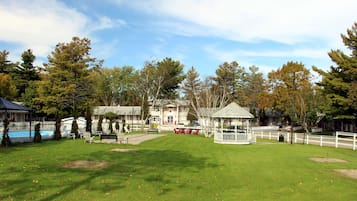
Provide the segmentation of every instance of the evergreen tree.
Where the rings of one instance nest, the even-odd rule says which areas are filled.
[[[26,89],[30,86],[32,81],[40,80],[38,69],[38,68],[33,65],[33,61],[34,62],[36,57],[33,54],[31,49],[27,49],[29,50],[24,51],[22,55],[21,54],[22,61],[20,65],[16,66],[12,74],[13,74],[13,79],[15,80],[16,86],[18,90],[18,99],[23,100],[22,96],[26,95],[25,94]]]
[[[247,85],[247,74],[244,68],[240,66],[236,61],[230,62],[232,63],[225,62],[219,66],[216,72],[216,76],[212,78],[215,83],[215,87],[221,98],[217,107],[224,106],[231,102],[235,101],[239,103],[240,105],[245,106],[247,105],[244,90]]]
[[[56,124],[55,139],[61,139],[60,126],[61,118],[70,115],[76,118],[80,115],[84,114],[87,108],[87,103],[90,101],[92,93],[92,81],[90,71],[94,68],[100,67],[101,63],[90,56],[90,40],[85,38],[81,39],[77,37],[73,37],[71,43],[59,43],[48,58],[48,63],[44,65],[47,72],[47,74],[44,79],[39,82],[38,93],[39,91],[39,96],[36,100],[38,104],[42,106],[42,111],[49,115],[54,115],[56,118]]]
[[[318,72],[322,77],[322,81],[318,83],[321,88],[323,94],[326,98],[326,103],[323,108],[326,114],[331,117],[335,117],[349,119],[355,119],[357,116],[357,44],[357,22],[351,27],[353,28],[347,30],[347,35],[341,34],[342,39],[344,44],[351,52],[351,54],[346,54],[340,50],[333,50],[328,53],[331,59],[337,66],[331,66],[329,73],[315,67],[314,70]]]
[[[200,87],[200,83],[199,74],[193,66],[192,66],[190,70],[187,72],[186,77],[183,84],[183,89],[185,96],[186,99],[190,101],[190,107],[188,115],[188,120],[197,120],[198,116],[197,111],[199,107],[199,103]]]
[[[8,59],[9,52],[5,50],[1,51],[0,52],[0,73],[4,73],[7,74],[13,71],[13,70],[17,65],[17,63],[13,63],[10,61]]]
[[[164,99],[174,99],[178,97],[178,93],[177,91],[181,82],[184,80],[185,76],[183,72],[184,67],[179,61],[175,61],[170,58],[166,58],[161,61],[157,62],[157,72],[159,77],[163,78],[162,86],[160,91],[159,98]]]

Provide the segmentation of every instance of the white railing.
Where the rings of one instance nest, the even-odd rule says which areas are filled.
[[[356,150],[357,146],[357,133],[340,132],[336,132],[336,136],[318,135],[314,135],[302,133],[293,133],[293,143],[297,143],[310,144],[322,146],[327,146],[339,148],[345,148],[349,149]],[[253,131],[256,137],[262,138],[265,139],[275,140],[279,141],[279,137],[283,135],[285,143],[286,142],[290,144],[291,140],[290,132],[270,131]]]
[[[255,138],[253,134],[250,129],[235,130],[233,129],[215,129],[214,132],[214,142],[216,143],[231,144],[246,144],[255,143]]]

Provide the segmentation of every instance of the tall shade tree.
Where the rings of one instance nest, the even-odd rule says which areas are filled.
[[[144,120],[143,123],[146,122],[149,118],[149,107],[148,102],[151,101],[152,105],[156,105],[157,100],[159,97],[161,89],[162,89],[164,80],[164,76],[160,73],[158,68],[157,67],[157,62],[153,61],[147,61],[144,66],[142,70],[139,72],[139,76],[136,77],[135,81],[137,85],[136,87],[138,95],[140,98],[140,104],[142,108],[141,119]]]
[[[134,81],[138,75],[138,73],[133,67],[129,66],[125,66],[123,67],[103,68],[99,70],[96,74],[96,78],[95,80],[96,84],[95,89],[96,97],[98,104],[109,106],[112,105],[139,105],[139,99],[137,95],[136,90],[137,82]]]
[[[184,66],[178,61],[176,61],[170,58],[165,58],[161,61],[158,61],[156,65],[158,76],[163,78],[163,80],[161,90],[159,96],[159,98],[166,99],[174,99],[178,97],[178,91],[177,91],[180,86],[180,83],[184,80],[185,76],[183,70]]]
[[[325,97],[327,101],[324,108],[324,112],[330,117],[336,117],[342,119],[356,119],[357,115],[357,22],[355,22],[351,29],[347,29],[347,35],[341,34],[342,40],[344,44],[351,52],[350,54],[346,54],[340,50],[333,50],[328,53],[331,59],[337,66],[331,66],[329,71],[327,72],[324,71],[315,67],[316,68],[312,68],[322,76],[322,80],[317,84],[322,87],[322,93]]]
[[[192,68],[187,72],[186,77],[183,83],[183,87],[182,88],[185,95],[185,98],[189,100],[190,104],[189,117],[191,116],[191,120],[199,120],[202,129],[202,133],[207,137],[211,137],[211,126],[212,128],[211,122],[208,121],[207,118],[203,118],[211,115],[212,108],[216,108],[220,99],[220,94],[216,92],[217,88],[212,78],[207,78],[203,81],[200,81],[200,76],[194,67],[190,67]]]
[[[120,72],[119,77],[115,80],[118,84],[119,96],[119,104],[124,105],[139,105],[140,101],[140,99],[137,95],[137,91],[136,86],[137,88],[137,83],[133,81],[138,77],[139,72],[134,69],[134,67],[130,66],[124,66],[120,68]]]
[[[188,116],[189,120],[197,120],[201,118],[200,112],[199,107],[200,109],[200,102],[199,104],[200,97],[199,97],[201,89],[201,85],[199,77],[200,76],[196,69],[192,66],[188,72],[187,71],[186,77],[183,83],[183,91],[185,95],[185,98],[190,101],[190,107]]]
[[[309,71],[305,67],[302,63],[294,62],[289,62],[283,65],[282,67],[275,71],[270,72],[268,75],[270,83],[272,93],[273,103],[273,107],[277,110],[286,115],[290,117],[293,122],[297,122],[307,128],[307,119],[308,106],[309,98],[313,92],[312,87],[310,80],[311,76]]]
[[[212,78],[215,83],[216,90],[220,95],[219,107],[220,106],[224,107],[227,103],[235,101],[240,103],[239,104],[243,106],[247,106],[247,99],[245,93],[245,88],[247,85],[247,73],[244,68],[240,66],[236,61],[230,62],[232,63],[225,62],[219,66],[216,72],[216,76]]]
[[[99,70],[95,73],[95,95],[96,103],[100,105],[102,105],[109,106],[118,104],[120,99],[119,94],[119,84],[118,80],[120,75],[120,68],[116,67],[112,67],[114,68],[103,68]]]
[[[45,64],[45,70],[47,71],[47,75],[39,84],[38,90],[39,96],[36,100],[42,107],[43,112],[49,115],[54,115],[56,119],[55,139],[60,139],[61,137],[60,128],[61,118],[70,115],[77,117],[88,109],[85,107],[90,99],[93,92],[90,75],[90,71],[101,66],[102,62],[95,59],[90,56],[90,40],[86,38],[73,37],[71,43],[59,43],[48,58],[48,63]]]
[[[249,72],[247,72],[245,77],[246,79],[246,86],[241,86],[244,92],[241,96],[246,99],[245,100],[245,104],[244,105],[248,106],[250,109],[252,114],[253,114],[257,117],[257,121],[260,122],[261,118],[264,118],[263,115],[264,114],[266,109],[272,107],[269,103],[268,92],[267,93],[268,85],[263,77],[263,74],[259,72],[259,67],[255,66],[251,66],[250,68],[249,66]]]

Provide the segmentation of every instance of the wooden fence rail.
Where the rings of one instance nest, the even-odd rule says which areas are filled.
[[[314,135],[302,133],[293,133],[293,143],[310,144],[321,146],[327,146],[339,148],[345,148],[349,149],[356,150],[357,133],[340,132],[336,132],[335,136],[319,135]],[[275,140],[279,141],[279,137],[283,137],[285,142],[290,143],[290,132],[272,131],[253,131],[256,137],[257,137],[265,139]]]

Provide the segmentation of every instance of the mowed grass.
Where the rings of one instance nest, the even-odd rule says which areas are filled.
[[[129,200],[133,201],[160,200],[192,200],[196,201],[223,200],[228,201],[245,200],[300,200],[331,200],[336,201],[357,200],[357,180],[345,177],[334,171],[334,169],[357,169],[357,151],[308,145],[296,145],[273,143],[261,141],[253,145],[226,145],[214,144],[212,139],[197,136],[179,135],[168,135],[137,145],[92,144],[77,140],[48,141],[40,144],[23,145],[5,149],[0,148],[0,200]],[[65,168],[62,164],[77,160],[86,160],[110,163],[105,169],[87,169]],[[344,159],[349,163],[317,163],[308,159],[312,157],[324,157]],[[131,152],[112,152],[114,148],[137,149]]]

